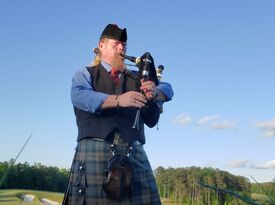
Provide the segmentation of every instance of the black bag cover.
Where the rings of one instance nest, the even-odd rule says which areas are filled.
[[[159,81],[157,77],[156,70],[154,63],[154,59],[153,58],[149,52],[145,52],[141,57],[141,61],[138,67],[139,67],[138,75],[137,86],[137,90],[139,90],[140,85],[140,81],[143,77],[143,74],[142,74],[144,70],[147,70],[148,74],[148,75],[145,79],[145,80],[149,80],[154,82],[156,86],[159,84]],[[148,60],[151,62],[146,64],[145,61]]]

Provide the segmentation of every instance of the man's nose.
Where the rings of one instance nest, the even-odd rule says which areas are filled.
[[[118,47],[117,47],[119,51],[124,51],[125,50],[124,46],[122,42],[121,41],[118,45]]]

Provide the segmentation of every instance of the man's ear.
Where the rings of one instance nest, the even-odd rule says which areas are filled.
[[[101,51],[103,47],[103,43],[101,42],[100,41],[98,47],[100,51]]]
[[[100,51],[101,53],[104,46],[104,42],[106,41],[100,41],[98,45],[98,47]]]

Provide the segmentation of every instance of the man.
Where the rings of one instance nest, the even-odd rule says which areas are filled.
[[[143,147],[145,142],[144,129],[144,123],[151,128],[157,124],[159,117],[159,104],[172,99],[173,91],[169,83],[159,83],[153,78],[146,80],[140,80],[138,73],[126,69],[123,56],[126,51],[127,34],[126,29],[120,29],[117,25],[109,24],[103,31],[98,44],[98,51],[94,65],[83,69],[77,72],[74,76],[72,82],[71,97],[75,112],[78,129],[78,135],[76,151],[73,161],[68,188],[64,198],[63,204],[104,204],[108,205],[125,204],[134,204],[138,205],[155,204],[161,204],[152,170]],[[138,129],[132,128],[138,108],[140,111],[140,117],[137,121]],[[151,63],[150,68],[154,68],[152,56],[150,56]],[[114,156],[118,156],[118,160],[112,160]],[[118,73],[114,78],[114,73]],[[113,177],[113,173],[118,174]]]

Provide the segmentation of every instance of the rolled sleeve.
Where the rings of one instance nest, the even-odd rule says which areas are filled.
[[[96,92],[92,86],[92,80],[90,74],[86,68],[84,68],[76,72],[72,79],[71,94],[71,100],[73,105],[78,108],[82,110],[87,111],[92,113],[96,113],[101,111],[100,108],[101,105],[106,99],[109,95],[104,93],[98,92]]]
[[[166,98],[165,101],[169,101],[172,100],[172,99],[174,95],[174,93],[172,87],[169,83],[165,82],[160,82],[158,86],[157,87],[158,90],[162,92],[162,93],[165,97]]]

